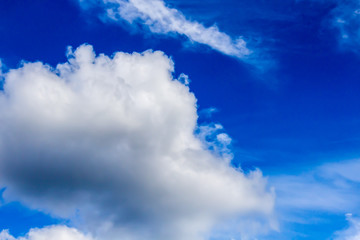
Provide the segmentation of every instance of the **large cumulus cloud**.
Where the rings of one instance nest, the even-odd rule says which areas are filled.
[[[258,170],[246,175],[241,170],[232,168],[228,161],[229,155],[207,150],[208,143],[204,143],[194,132],[200,129],[197,124],[196,98],[185,84],[172,78],[173,62],[161,52],[148,52],[130,54],[119,52],[110,57],[103,55],[96,56],[91,46],[83,45],[74,52],[69,51],[69,61],[54,68],[40,62],[26,63],[18,69],[11,70],[5,74],[4,90],[0,95],[0,181],[7,189],[3,196],[9,200],[19,200],[31,207],[46,211],[56,216],[71,219],[74,226],[105,239],[204,239],[215,224],[249,214],[270,215],[273,207],[273,194],[267,190],[266,182]],[[217,138],[222,149],[230,139],[223,134]]]

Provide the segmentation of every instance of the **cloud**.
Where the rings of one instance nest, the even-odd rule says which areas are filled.
[[[291,211],[304,210],[316,210],[331,213],[342,213],[352,211],[357,211],[360,205],[360,199],[358,195],[360,178],[356,175],[360,170],[360,160],[354,159],[355,160],[350,160],[324,164],[315,168],[311,171],[302,173],[298,175],[283,175],[271,177],[271,184],[275,187],[277,195],[277,201],[278,205]]]
[[[207,137],[197,124],[196,98],[186,85],[172,77],[174,63],[161,52],[128,53],[117,52],[111,58],[102,54],[96,56],[91,45],[82,45],[74,53],[70,48],[67,63],[59,64],[55,69],[40,62],[26,63],[20,68],[6,72],[4,89],[0,94],[0,179],[7,187],[3,198],[8,201],[18,200],[30,207],[45,211],[53,215],[71,220],[72,226],[105,240],[120,239],[186,239],[190,240],[203,239],[210,234],[212,228],[246,216],[262,216],[266,219],[272,214],[274,198],[259,170],[245,174],[239,169],[230,167],[227,147],[231,140],[227,135],[210,131],[211,136]],[[237,232],[237,226],[228,231]],[[212,151],[207,148],[216,145]]]
[[[52,226],[39,229],[35,228],[36,229],[32,229],[25,235],[27,236],[21,237],[16,238],[12,236],[11,236],[7,230],[3,230],[0,234],[0,240],[92,240],[94,239],[90,236],[85,235],[79,232],[78,230],[64,226],[58,225],[60,226]]]
[[[359,214],[360,200],[359,192],[360,190],[360,179],[357,175],[360,170],[360,159],[353,159],[344,161],[328,162],[318,166],[313,166],[311,170],[292,175],[288,174],[282,175],[269,176],[269,183],[275,188],[276,196],[276,210],[282,231],[282,235],[290,234],[293,237],[287,237],[291,239],[307,237],[312,237],[324,239],[333,235],[328,239],[345,240],[354,240],[359,238],[344,238],[345,234],[333,236],[334,230],[338,230],[337,224],[341,215],[351,212],[357,215]],[[314,227],[320,227],[322,230],[313,236],[312,232]],[[302,229],[308,229],[310,232],[305,231],[297,232],[300,224]],[[327,224],[326,230],[321,227],[322,224]],[[338,238],[333,237],[338,236]]]
[[[360,219],[356,218],[353,217],[352,214],[346,214],[346,217],[349,223],[349,227],[347,229],[340,231],[336,232],[335,235],[334,239],[337,240],[356,240],[360,239]]]
[[[223,128],[223,126],[219,124],[210,124],[208,125],[202,125],[198,127],[198,131],[197,135],[207,147],[208,149],[213,151],[213,153],[218,154],[225,160],[230,164],[232,159],[233,159],[233,155],[229,147],[231,144],[232,140],[229,135],[221,131]]]
[[[162,34],[174,34],[186,36],[190,41],[206,45],[226,55],[242,59],[250,55],[252,51],[247,48],[246,43],[241,36],[234,39],[225,33],[221,32],[216,25],[210,27],[206,27],[200,23],[188,20],[181,12],[176,9],[167,7],[163,0],[103,0],[99,1],[95,0],[79,0],[83,6],[87,6],[92,3],[90,2],[99,4],[102,3],[107,13],[105,18],[118,22],[122,22],[124,21],[135,26],[138,24],[144,26],[153,33]]]
[[[200,117],[209,118],[211,118],[213,115],[214,114],[218,112],[219,110],[217,108],[211,107],[210,108],[206,108],[201,110],[199,113]]]
[[[351,0],[349,1],[337,1],[337,7],[332,11],[331,18],[331,23],[333,27],[337,30],[339,34],[338,39],[341,46],[345,49],[350,50],[355,52],[359,52],[360,36],[360,1]]]
[[[360,169],[360,159],[353,159],[345,161],[331,163],[321,166],[320,171],[322,174],[328,178],[340,178],[348,181],[355,182],[360,182],[360,177],[358,173],[359,173]]]

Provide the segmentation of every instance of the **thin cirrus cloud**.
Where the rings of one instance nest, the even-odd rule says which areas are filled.
[[[337,30],[338,35],[337,38],[342,49],[349,50],[354,52],[359,53],[360,39],[360,5],[359,1],[355,0],[344,1],[334,0],[336,6],[331,13],[330,22],[330,26]]]
[[[245,59],[253,52],[247,48],[246,43],[242,37],[232,38],[227,34],[220,31],[217,26],[206,27],[198,22],[189,20],[177,9],[167,7],[164,1],[160,0],[79,0],[82,6],[87,6],[93,4],[98,4],[103,6],[106,10],[106,18],[115,21],[124,21],[130,24],[139,23],[147,28],[152,32],[158,34],[174,34],[186,36],[192,42],[206,45],[217,51],[227,55],[241,59]]]
[[[235,238],[246,233],[239,233],[239,226],[223,224],[228,221],[233,223],[245,216],[262,216],[264,220],[271,219],[275,197],[267,186],[266,180],[258,170],[247,174],[230,166],[231,154],[227,146],[232,141],[220,128],[197,126],[196,98],[187,85],[171,76],[175,65],[164,53],[151,51],[130,54],[119,52],[110,57],[103,55],[96,56],[90,45],[82,45],[75,52],[69,51],[67,63],[57,65],[55,69],[40,62],[26,63],[21,67],[6,72],[4,89],[0,94],[0,175],[0,180],[7,188],[3,195],[7,201],[18,200],[32,208],[40,209],[55,216],[67,219],[82,232],[90,232],[93,236],[103,240],[124,239],[180,239],[196,240],[210,237],[213,227],[224,232],[220,226],[226,226],[226,232]]]
[[[351,159],[353,160],[339,161],[326,163],[315,168],[310,171],[302,173],[298,175],[282,175],[270,177],[270,183],[275,187],[277,196],[277,202],[279,217],[287,222],[314,224],[322,218],[321,213],[340,215],[342,214],[346,215],[349,225],[346,229],[340,230],[334,233],[331,239],[340,240],[356,240],[360,238],[360,221],[356,216],[360,214],[359,210],[360,204],[359,189],[360,178],[358,174],[360,170],[360,159]],[[314,211],[321,215],[314,218]],[[305,214],[299,216],[299,211]]]
[[[327,163],[317,167],[311,171],[302,173],[298,175],[284,175],[274,176],[270,178],[272,183],[276,189],[277,195],[277,203],[284,208],[297,211],[298,210],[315,210],[334,213],[345,213],[355,211],[360,207],[360,198],[358,195],[360,179],[357,174],[360,170],[360,160],[354,159],[355,160],[339,161],[335,163]]]
[[[3,74],[3,64],[1,58],[0,60],[0,80],[2,80]]]

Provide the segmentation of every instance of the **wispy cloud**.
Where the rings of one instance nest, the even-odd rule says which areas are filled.
[[[241,59],[245,58],[253,52],[247,48],[246,43],[242,37],[233,38],[227,34],[220,31],[216,25],[206,27],[201,23],[187,19],[179,10],[168,7],[164,1],[160,0],[100,0],[106,10],[106,14],[107,18],[116,21],[125,21],[130,24],[140,24],[144,26],[153,33],[162,34],[172,34],[186,36],[191,42],[204,44],[226,55],[232,56]],[[79,0],[83,5],[87,5],[92,2],[95,3],[99,3],[99,1],[85,0]]]
[[[200,117],[209,118],[211,118],[213,115],[214,114],[220,111],[216,108],[212,107],[208,108],[206,108],[201,110],[199,113]]]
[[[328,163],[317,167],[311,171],[302,173],[298,175],[292,175],[274,176],[271,182],[275,187],[276,189],[278,205],[291,211],[306,210],[312,210],[325,211],[329,213],[344,213],[354,211],[360,207],[360,198],[358,195],[360,179],[357,174],[360,170],[360,160],[350,160],[333,163]]]
[[[337,7],[332,11],[331,18],[331,23],[334,28],[338,30],[338,38],[341,48],[359,53],[360,53],[359,49],[360,45],[360,2],[356,0],[342,1],[336,1]]]

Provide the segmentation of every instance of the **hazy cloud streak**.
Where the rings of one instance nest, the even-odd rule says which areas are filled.
[[[131,24],[139,23],[148,28],[151,32],[159,34],[177,34],[185,36],[193,42],[207,45],[213,49],[218,51],[224,54],[238,58],[246,58],[251,52],[247,47],[245,41],[240,37],[234,39],[225,33],[221,32],[216,25],[210,27],[206,27],[199,22],[188,20],[181,12],[176,9],[167,7],[163,0],[102,0],[103,5],[107,12],[107,17],[115,21],[125,21]],[[79,0],[84,5],[97,1]]]

